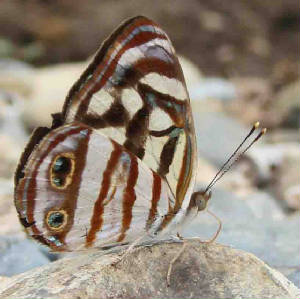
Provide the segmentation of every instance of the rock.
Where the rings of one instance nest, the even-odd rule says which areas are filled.
[[[284,213],[279,205],[271,196],[264,192],[254,192],[250,195],[239,198],[232,193],[221,189],[214,189],[208,207],[222,222],[222,229],[217,240],[223,244],[230,245],[254,254],[276,269],[290,270],[283,272],[299,287],[299,280],[295,274],[299,269],[300,254],[299,231],[300,221],[298,213],[288,216]],[[197,236],[204,240],[210,239],[215,233],[218,227],[218,222],[210,215],[206,212],[202,212],[196,219],[183,229],[182,234],[187,237],[192,237]],[[202,189],[200,185],[198,189]]]
[[[79,78],[87,65],[86,61],[85,63],[79,63],[61,64],[42,68],[35,71],[34,78],[32,84],[32,92],[25,107],[24,116],[25,121],[28,127],[33,128],[40,126],[50,126],[52,121],[51,114],[52,113],[60,112],[65,99],[68,92],[72,86]]]
[[[209,162],[203,158],[202,157],[198,157],[198,164],[197,173],[196,182],[204,186],[208,185],[217,172],[219,170],[215,167]]]
[[[189,92],[203,80],[202,75],[198,67],[188,59],[186,57],[180,56],[179,55],[179,60],[183,71],[187,86]]]
[[[24,144],[28,137],[25,131],[21,120],[22,108],[23,107],[21,98],[15,94],[9,92],[1,91],[0,89],[0,158],[0,177],[6,178],[10,178],[13,176],[17,163],[22,152]]]
[[[1,37],[0,40],[0,57],[8,57],[13,56],[16,51],[16,47],[15,46],[10,40],[6,39],[5,39]]]
[[[228,105],[224,107],[228,113],[243,123],[248,125],[256,122],[257,121],[263,121],[263,126],[270,128],[276,126],[280,123],[276,112],[271,109],[274,101],[274,97],[270,81],[262,78],[248,77],[243,77],[241,78],[232,78],[231,80],[234,85],[236,89],[237,96],[235,101],[228,102]]]
[[[5,284],[3,283],[7,283],[11,280],[10,279],[9,277],[1,276],[0,277],[0,286],[3,285]]]
[[[25,97],[30,95],[32,91],[32,85],[33,77],[35,72],[33,68],[32,68],[26,63],[10,59],[0,59],[0,89],[8,92],[17,93],[17,94]]]
[[[216,78],[213,77],[209,78],[205,78],[198,82],[194,84],[188,88],[191,100],[206,100],[215,99],[226,102],[232,100],[236,98],[236,89],[234,85],[229,81],[221,78]]]
[[[116,259],[116,253],[104,255],[99,251],[88,253],[83,253],[76,257],[61,260],[37,269],[21,274],[2,284],[0,294],[0,298],[111,298],[281,298],[298,298],[299,290],[281,274],[268,266],[251,254],[218,244],[202,244],[197,241],[190,241],[185,250],[178,260],[174,263],[169,288],[166,283],[166,275],[170,262],[183,246],[178,243],[169,243],[158,244],[148,247],[139,247],[129,254],[116,266],[111,265]]]
[[[291,209],[300,209],[300,161],[299,144],[295,142],[291,142],[287,143],[267,144],[253,147],[240,162],[248,163],[249,168],[251,168],[253,184],[260,187],[268,187],[268,188],[276,198],[280,200],[282,205]]]
[[[0,177],[5,178],[12,178],[16,168],[17,164],[17,162],[22,152],[22,151],[21,147],[17,144],[16,145],[16,141],[12,136],[4,135],[0,133],[0,145],[1,143],[0,150]]]
[[[40,246],[39,244],[31,239],[26,239],[27,237],[19,221],[14,203],[13,194],[13,183],[11,179],[9,180],[0,179],[0,275],[4,275],[9,276],[23,272],[41,265],[43,265],[60,257],[57,254],[55,255],[49,252],[48,248]]]
[[[0,90],[0,134],[2,134],[10,137],[10,138],[14,137],[13,143],[19,146],[23,146],[28,137],[28,135],[24,128],[24,125],[22,119],[21,120],[24,107],[24,103],[23,98],[16,94],[16,93],[4,91],[5,90]],[[8,150],[14,150],[12,149],[5,149]]]
[[[206,159],[218,168],[222,165],[240,143],[249,131],[251,127],[247,128],[237,121],[227,116],[221,112],[215,111],[213,107],[208,108],[203,106],[202,102],[194,103],[193,104],[193,113],[196,133],[198,152],[201,158]]]
[[[272,107],[277,116],[280,120],[280,125],[284,127],[290,128],[299,129],[300,119],[300,105],[299,101],[300,87],[300,81],[297,81],[282,88],[282,90],[277,94]]]
[[[22,230],[19,222],[14,204],[13,195],[13,184],[12,179],[8,180],[0,179],[0,236],[12,235],[24,238],[24,234]]]
[[[0,275],[12,276],[13,275],[25,272],[33,268],[47,264],[50,262],[47,256],[42,253],[39,249],[37,245],[33,241],[25,239],[21,239],[13,237],[8,237],[0,236],[0,264],[1,266],[0,271]]]

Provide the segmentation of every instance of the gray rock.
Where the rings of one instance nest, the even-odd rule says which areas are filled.
[[[24,125],[22,120],[22,116],[24,104],[23,98],[15,93],[11,92],[7,92],[0,89],[0,131],[1,133],[14,138],[14,142],[18,145],[22,145],[23,146],[28,137],[28,135],[24,128]]]
[[[254,254],[272,266],[279,269],[287,269],[292,270],[284,273],[288,275],[293,282],[300,286],[299,281],[293,273],[299,269],[300,259],[300,246],[299,242],[300,234],[299,230],[300,220],[298,213],[292,216],[286,216],[279,205],[270,196],[262,192],[253,193],[250,198],[237,199],[233,193],[215,189],[208,209],[214,212],[222,221],[223,226],[218,238],[218,242],[238,248]],[[208,239],[216,232],[217,226],[216,220],[206,213],[201,213],[183,232],[184,235],[190,237],[198,236],[202,239]]]
[[[0,176],[0,236],[3,235],[17,235],[20,237],[24,236],[24,232],[22,231],[13,201],[13,184],[12,179],[2,179]],[[0,175],[2,175],[1,170],[0,166]],[[0,139],[1,141],[1,136]],[[1,159],[0,160],[2,163]]]
[[[10,59],[0,59],[0,89],[4,90],[7,92],[17,93],[18,95],[26,97],[31,95],[32,90],[32,82],[34,74],[34,69],[27,64],[23,62]]]
[[[299,184],[300,176],[300,161],[299,144],[295,142],[291,142],[287,143],[282,143],[270,144],[253,147],[245,156],[245,158],[253,170],[254,182],[258,185],[267,185],[271,192],[279,201],[283,207],[296,210],[296,209],[300,209],[300,188]]]
[[[246,124],[250,124],[255,122],[259,120],[264,122],[264,126],[269,128],[275,126],[279,124],[279,120],[276,112],[273,111],[268,107],[272,107],[274,100],[274,96],[271,82],[269,78],[265,79],[256,77],[238,77],[230,79],[235,86],[237,91],[237,95],[236,100],[231,102],[225,107],[228,112],[237,119]]]
[[[300,85],[300,80],[292,83],[284,87],[277,95],[274,101],[273,109],[278,117],[281,121],[281,125],[285,127],[299,129],[300,117],[299,118],[300,105],[299,101]]]
[[[237,95],[236,93],[236,89],[233,83],[230,82],[221,78],[216,78],[212,77],[210,78],[206,78],[202,80],[196,84],[192,85],[189,89],[189,93],[192,100],[198,100],[215,99],[223,101],[227,101],[235,99]]]
[[[193,112],[196,131],[197,143],[198,151],[201,157],[205,158],[212,162],[216,166],[220,167],[244,138],[251,128],[248,129],[244,126],[231,118],[224,115],[223,113],[211,111],[206,111],[198,114],[194,108]],[[201,103],[199,103],[200,107]]]
[[[24,120],[27,126],[31,128],[39,126],[50,126],[52,121],[51,113],[60,112],[66,96],[73,84],[77,81],[81,74],[87,66],[87,62],[83,63],[76,63],[62,64],[41,68],[35,71],[31,84],[32,90],[29,98],[28,96],[28,102],[24,108]]]
[[[44,265],[50,262],[47,256],[40,251],[37,245],[30,240],[24,239],[20,239],[12,237],[8,237],[0,236],[0,275],[11,276],[17,274],[22,273],[36,267]]]
[[[183,253],[174,264],[169,288],[166,283],[166,275],[170,262],[182,247],[180,243],[171,243],[157,244],[150,247],[140,247],[129,254],[117,265],[112,265],[116,258],[116,253],[103,256],[103,252],[84,253],[69,259],[63,259],[51,264],[17,276],[9,280],[4,280],[0,288],[0,298],[7,298],[132,298],[281,298],[298,298],[299,290],[280,273],[272,269],[254,256],[239,250],[216,244],[204,244],[190,241]]]

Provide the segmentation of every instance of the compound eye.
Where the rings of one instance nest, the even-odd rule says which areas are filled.
[[[66,153],[56,157],[53,163],[52,163],[50,176],[51,178],[51,182],[52,186],[59,189],[63,189],[65,188],[71,183],[74,170],[74,157],[72,153]]]
[[[211,192],[198,191],[193,193],[191,199],[191,203],[193,206],[197,206],[198,210],[198,211],[202,211],[206,209],[208,202],[211,197]]]
[[[67,223],[67,218],[68,218],[67,214],[65,210],[54,210],[56,211],[52,211],[48,212],[46,219],[46,223],[48,227],[52,230],[59,231],[63,229]]]
[[[197,199],[197,202],[198,210],[201,211],[205,210],[207,205],[207,201],[202,197],[199,196]]]

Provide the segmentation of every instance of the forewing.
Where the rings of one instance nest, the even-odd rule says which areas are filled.
[[[182,71],[173,47],[166,33],[154,22],[144,17],[135,17],[122,24],[104,43],[95,56],[94,60],[72,88],[66,100],[63,111],[63,121],[67,123],[79,121],[88,125],[116,141],[142,160],[150,168],[166,180],[176,200],[174,204],[170,202],[170,210],[177,212],[186,197],[185,206],[187,206],[194,184],[196,161],[196,147],[194,131],[189,99]]]

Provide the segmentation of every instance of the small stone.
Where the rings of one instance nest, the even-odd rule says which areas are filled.
[[[24,238],[24,234],[21,228],[14,204],[13,195],[13,184],[12,179],[8,180],[0,179],[0,236],[10,235],[23,236]]]
[[[276,198],[280,200],[282,205],[291,209],[299,209],[300,201],[300,159],[299,144],[295,142],[286,143],[268,144],[253,147],[245,156],[252,168],[253,172],[253,181],[256,186],[268,188]]]
[[[50,126],[52,121],[51,113],[55,113],[60,112],[68,92],[76,81],[77,81],[81,74],[87,66],[86,62],[82,63],[78,63],[62,64],[46,67],[36,70],[32,82],[32,91],[27,103],[25,106],[24,117],[26,125],[30,128],[34,128],[40,126]]]
[[[0,271],[0,275],[11,276],[17,274],[22,273],[31,269],[37,267],[47,264],[50,262],[46,255],[41,252],[35,242],[25,239],[21,239],[14,237],[10,237],[0,236],[0,262],[1,266]]]
[[[300,88],[300,81],[296,81],[282,88],[282,90],[277,94],[273,104],[272,108],[281,122],[281,126],[289,128],[299,129],[300,123],[300,104],[299,100]]]

